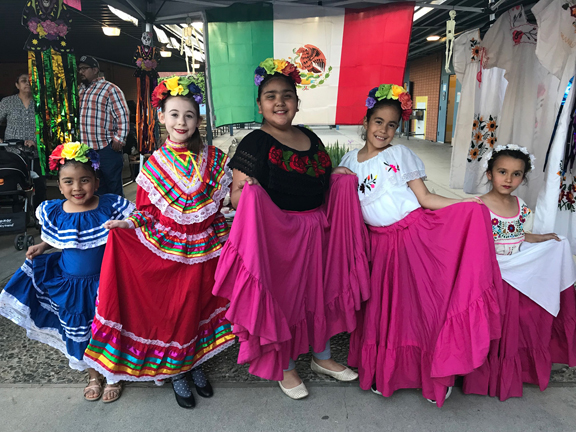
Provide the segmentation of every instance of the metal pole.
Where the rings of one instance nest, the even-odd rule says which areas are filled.
[[[208,25],[206,13],[202,12],[204,50],[205,56],[205,75],[206,103],[206,125],[207,135],[206,139],[209,146],[213,144],[213,118],[212,114],[213,110],[213,105],[211,95],[211,84],[210,73],[209,54],[208,31]]]
[[[142,170],[144,162],[144,156],[141,154],[140,153],[139,160],[139,172]],[[151,32],[153,31],[152,27],[152,23],[145,23],[145,31],[147,32]]]

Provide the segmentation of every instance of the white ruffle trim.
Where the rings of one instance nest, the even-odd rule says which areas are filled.
[[[154,381],[158,385],[163,385],[158,383],[159,381],[175,377],[183,373],[169,374],[161,374],[153,376],[137,377],[125,374],[114,374],[103,368],[100,364],[85,356],[84,361],[88,366],[95,369],[107,379],[115,382],[120,381],[142,382],[147,381]],[[205,356],[192,366],[189,370],[199,366],[205,362],[231,346],[235,343],[235,338],[223,344]]]
[[[182,240],[197,240],[211,235],[214,231],[213,227],[209,227],[204,231],[200,233],[196,234],[188,235],[184,233],[175,230],[160,223],[155,223],[154,226],[158,231],[162,231],[167,234],[174,236]]]
[[[228,166],[228,162],[224,167],[225,173],[221,180],[220,184],[221,188],[215,191],[212,198],[213,202],[198,210],[192,213],[184,214],[178,210],[170,206],[170,204],[160,192],[158,192],[152,183],[145,175],[141,174],[137,177],[137,184],[141,187],[148,193],[148,197],[151,203],[158,208],[163,215],[181,224],[190,224],[202,222],[215,213],[220,210],[220,201],[223,200],[229,191],[229,187],[232,181],[232,173]],[[175,183],[182,187],[181,182],[175,180]]]
[[[426,180],[427,176],[424,170],[417,170],[407,173],[403,173],[401,176],[402,182],[398,182],[401,184],[418,179]]]
[[[108,235],[109,230],[104,228],[105,221],[100,225],[85,230],[65,229],[58,227],[49,219],[46,207],[49,201],[46,201],[40,205],[36,211],[36,216],[43,228],[41,232],[41,239],[45,242],[57,249],[76,249],[85,250],[95,248],[103,245],[107,243]],[[111,206],[114,210],[110,216],[110,220],[120,220],[124,219],[132,213],[135,208],[134,204],[124,198],[118,196],[116,200]]]
[[[59,249],[76,249],[85,250],[101,246],[107,244],[108,237],[106,236],[94,241],[85,242],[71,241],[63,242],[56,238],[48,235],[42,229],[41,235],[41,239],[48,244],[53,247]]]
[[[218,257],[221,255],[222,248],[212,252],[202,257],[192,258],[188,258],[167,253],[158,249],[155,245],[149,242],[144,235],[141,229],[137,229],[136,234],[141,243],[146,247],[152,252],[161,258],[190,265],[202,263]]]
[[[62,352],[68,359],[70,368],[80,371],[83,371],[89,367],[83,360],[79,360],[68,354],[65,343],[62,339],[60,334],[56,329],[50,328],[38,328],[30,317],[30,308],[20,302],[12,295],[4,291],[1,295],[0,302],[0,314],[26,330],[28,338],[48,345]]]
[[[105,319],[96,312],[95,319],[103,325],[113,328],[121,333],[121,335],[129,338],[137,342],[149,345],[154,345],[164,347],[164,348],[175,347],[179,349],[183,349],[188,347],[192,344],[196,343],[198,336],[196,336],[188,343],[181,345],[179,343],[175,342],[166,343],[159,340],[152,340],[143,338],[135,335],[134,333],[124,330],[122,325],[113,321],[107,320]],[[229,308],[229,303],[226,307],[220,308],[213,312],[208,319],[199,322],[199,326],[209,323],[215,316],[225,311]]]

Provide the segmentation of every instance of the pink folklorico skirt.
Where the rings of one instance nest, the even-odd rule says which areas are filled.
[[[504,282],[503,308],[504,314],[501,341],[493,341],[488,361],[480,368],[465,377],[463,393],[496,396],[503,401],[511,397],[521,397],[523,393],[523,383],[538,385],[542,392],[547,388],[551,374],[552,363],[561,363],[576,367],[576,292],[573,287],[560,292],[560,311],[555,317],[509,284]]]
[[[357,177],[350,175],[333,175],[326,205],[309,212],[293,212],[280,210],[260,186],[245,186],[229,238],[224,246],[216,272],[213,294],[230,300],[230,307],[226,315],[240,341],[238,364],[250,363],[249,373],[271,380],[283,380],[283,369],[288,368],[289,360],[309,351],[311,345],[316,352],[322,352],[329,338],[343,331],[351,332],[356,328],[357,314],[362,304],[369,296],[368,236],[363,220],[357,193]]]
[[[395,390],[407,388],[422,388],[423,397],[436,400],[438,407],[443,405],[447,387],[453,385],[455,375],[468,374],[485,363],[492,340],[500,339],[501,327],[499,300],[502,283],[493,242],[489,214],[486,208],[475,203],[460,203],[435,211],[417,209],[400,221],[388,227],[369,227],[371,263],[371,294],[359,318],[357,329],[352,333],[348,363],[359,368],[360,387],[367,390],[375,383],[378,390],[385,396],[391,396]]]

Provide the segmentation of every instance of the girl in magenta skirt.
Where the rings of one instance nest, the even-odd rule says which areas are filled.
[[[390,144],[401,119],[407,120],[413,110],[410,96],[401,86],[382,85],[370,91],[366,104],[368,108],[363,124],[366,131],[366,145],[361,149],[348,152],[340,164],[357,174],[359,179],[358,193],[364,219],[369,229],[371,270],[370,296],[361,313],[361,319],[351,337],[349,364],[358,367],[361,387],[389,397],[400,388],[421,388],[424,397],[441,407],[451,391],[455,375],[467,374],[484,365],[491,341],[500,337],[499,294],[501,290],[501,280],[491,234],[488,210],[474,198],[461,200],[449,199],[429,192],[423,181],[426,177],[424,163],[406,146]]]
[[[481,198],[490,211],[493,236],[498,261],[504,282],[501,308],[504,314],[502,337],[499,341],[493,341],[488,361],[480,368],[465,377],[463,391],[469,393],[496,396],[503,400],[513,397],[521,397],[523,393],[523,383],[537,384],[542,392],[549,384],[553,362],[576,366],[576,293],[574,286],[576,271],[568,240],[552,233],[546,234],[532,234],[533,213],[522,199],[511,194],[525,181],[527,175],[534,167],[534,156],[530,155],[526,148],[513,144],[498,146],[484,157],[487,178],[491,185],[491,190]]]
[[[279,382],[280,389],[291,399],[302,399],[309,393],[295,370],[294,359],[313,348],[312,370],[345,382],[356,379],[358,374],[331,359],[329,338],[337,333],[355,330],[357,312],[369,293],[369,273],[366,253],[367,237],[356,192],[357,178],[352,175],[334,175],[350,173],[345,167],[332,170],[330,158],[318,136],[308,129],[291,125],[298,108],[296,85],[301,80],[295,66],[283,60],[266,59],[255,71],[255,83],[258,87],[258,107],[265,120],[261,128],[243,138],[230,164],[234,174],[230,200],[237,211],[229,239],[224,247],[216,273],[214,294],[231,300],[227,315],[240,342],[239,363],[249,363],[252,374]]]

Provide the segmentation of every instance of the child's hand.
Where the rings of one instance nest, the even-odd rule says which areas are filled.
[[[477,197],[474,197],[470,198],[466,198],[461,200],[460,202],[472,202],[477,203],[483,205],[484,205],[484,202]]]
[[[44,245],[42,242],[41,244],[35,245],[29,247],[26,253],[26,258],[31,260],[35,257],[42,254],[44,251]]]
[[[111,230],[117,228],[129,229],[130,228],[130,224],[126,221],[122,220],[110,220],[104,223],[104,228]]]
[[[345,167],[339,166],[332,171],[332,174],[339,174],[352,175],[356,175],[354,172],[349,169]]]
[[[250,185],[260,185],[260,184],[256,178],[252,177],[246,177],[245,179],[241,180],[238,184],[238,189],[243,189],[243,188],[247,183]]]
[[[525,241],[529,243],[537,243],[544,242],[550,240],[552,240],[561,241],[559,237],[554,233],[542,234],[538,234],[526,233],[525,237]]]

